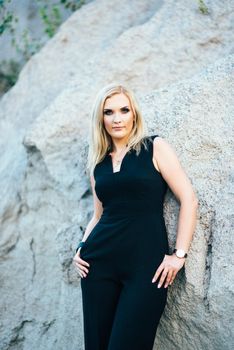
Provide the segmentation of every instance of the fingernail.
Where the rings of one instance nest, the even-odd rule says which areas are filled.
[[[162,285],[158,284],[158,288],[162,287],[160,286]]]
[[[152,282],[152,283],[156,281],[155,280],[153,277]]]

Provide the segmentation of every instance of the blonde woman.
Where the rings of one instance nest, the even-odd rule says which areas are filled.
[[[165,139],[157,135],[147,135],[147,129],[133,92],[125,86],[116,84],[110,84],[102,89],[97,96],[93,106],[88,161],[94,205],[93,217],[88,224],[83,238],[78,246],[73,260],[81,278],[84,330],[85,350],[152,350],[157,328],[166,303],[168,287],[172,285],[177,273],[184,266],[194,231],[198,202],[190,182],[179,162],[174,150]],[[170,255],[163,213],[163,202],[168,185],[180,202],[180,210],[176,243]]]

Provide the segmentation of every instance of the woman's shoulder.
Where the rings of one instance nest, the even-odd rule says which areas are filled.
[[[150,142],[153,142],[155,138],[161,137],[159,136],[161,135],[157,134],[153,133],[155,134],[151,134],[147,136],[146,135],[146,139]]]
[[[153,151],[155,155],[160,154],[165,155],[163,156],[169,155],[173,153],[175,154],[175,150],[174,148],[171,144],[166,138],[161,136],[158,134],[152,134],[154,135],[150,135],[149,138],[152,142]]]
[[[149,141],[154,142],[154,140],[161,140],[158,142],[167,142],[166,139],[159,134],[150,134],[152,135],[148,135],[147,138]]]
[[[154,134],[148,135],[146,139],[151,147],[156,150],[157,147],[157,153],[160,150],[164,150],[166,148],[170,147],[170,146],[166,139],[159,134]]]

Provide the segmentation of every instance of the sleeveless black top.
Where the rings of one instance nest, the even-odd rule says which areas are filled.
[[[168,254],[169,250],[165,224],[163,214],[163,203],[165,194],[168,186],[161,174],[155,167],[152,160],[153,156],[153,139],[159,135],[154,135],[146,137],[147,145],[147,149],[142,145],[139,155],[132,149],[126,153],[122,161],[120,171],[113,172],[111,155],[107,153],[102,161],[95,166],[94,173],[96,194],[103,206],[103,212],[101,218],[92,230],[80,252],[82,258],[91,261],[99,260],[111,262],[118,261],[120,252],[121,256],[125,258],[128,264],[129,271],[137,269],[142,265],[142,253],[144,256],[144,266],[153,266],[163,258],[164,254]]]
[[[152,135],[147,138],[147,142],[148,150],[145,150],[143,145],[140,153],[137,157],[135,149],[126,153],[122,161],[120,171],[114,173],[112,167],[112,160],[107,151],[105,158],[101,163],[97,164],[94,170],[95,186],[95,191],[100,201],[102,202],[104,211],[104,216],[113,206],[118,208],[116,214],[121,214],[123,204],[125,208],[125,216],[138,209],[138,206],[147,207],[148,210],[158,211],[162,212],[162,203],[168,186],[161,174],[155,167],[152,160],[153,156],[153,139],[159,135]]]

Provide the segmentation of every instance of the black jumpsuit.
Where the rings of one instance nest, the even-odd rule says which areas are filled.
[[[168,239],[163,214],[163,201],[168,185],[161,175],[156,169],[152,161],[153,153],[153,138],[159,135],[146,136],[148,150],[142,145],[140,154],[138,156],[135,150],[128,151],[123,158],[120,171],[113,173],[111,155],[106,153],[105,158],[94,168],[95,191],[103,206],[103,214],[89,235],[80,251],[80,257],[90,264],[89,271],[86,277],[81,278],[85,350],[152,350],[158,324],[166,304],[168,288],[164,288],[165,281],[160,288],[156,288],[160,278],[153,284],[152,279],[165,254],[169,254]]]

